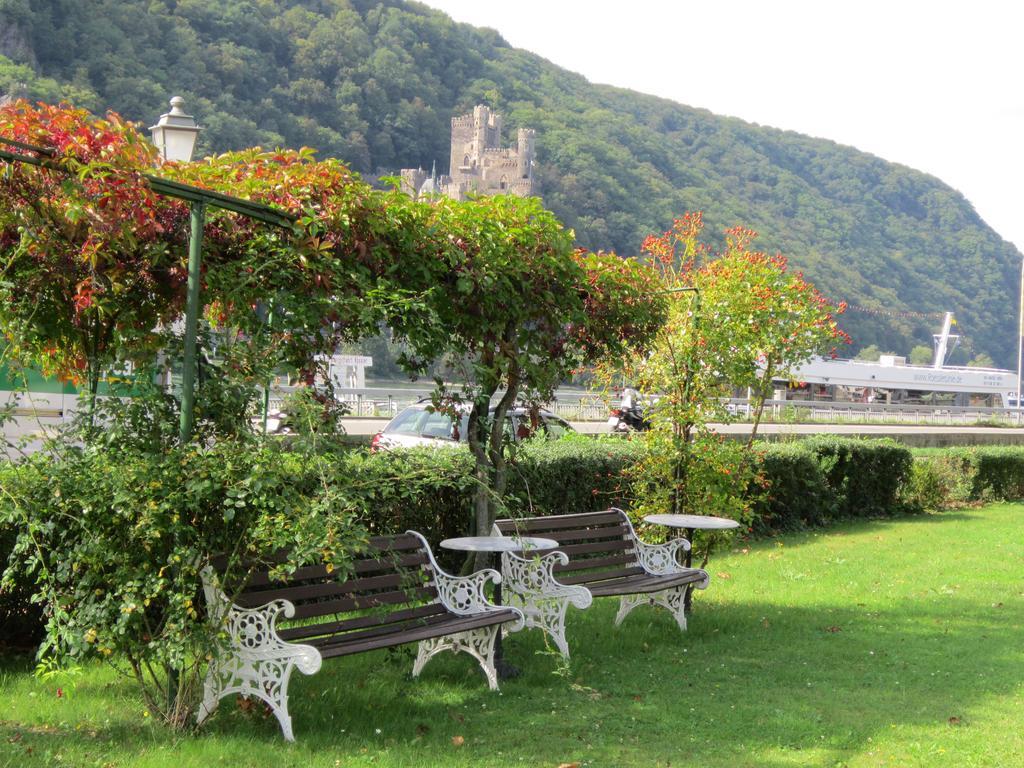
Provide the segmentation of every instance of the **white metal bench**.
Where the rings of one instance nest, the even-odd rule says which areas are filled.
[[[687,568],[680,564],[678,554],[691,548],[689,541],[679,538],[660,544],[647,544],[639,539],[627,515],[621,509],[613,508],[602,512],[497,520],[494,527],[498,534],[542,537],[559,541],[559,549],[538,552],[534,557],[521,557],[513,553],[502,553],[503,592],[505,603],[520,608],[525,616],[525,626],[546,632],[566,659],[570,656],[565,634],[565,614],[570,603],[582,609],[590,605],[593,597],[618,596],[621,602],[615,621],[616,626],[637,606],[647,604],[662,606],[671,612],[681,630],[687,629],[684,602],[688,587],[707,588],[709,575],[702,569]]]

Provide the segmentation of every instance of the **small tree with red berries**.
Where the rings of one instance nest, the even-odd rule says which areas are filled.
[[[828,354],[849,338],[839,328],[834,316],[846,307],[830,305],[800,274],[790,273],[785,257],[750,249],[756,233],[739,227],[726,232],[724,249],[718,254],[700,240],[704,224],[700,212],[679,217],[668,232],[646,238],[643,248],[661,274],[671,299],[668,320],[655,339],[651,355],[626,365],[626,372],[652,402],[649,413],[652,428],[645,436],[649,450],[634,471],[639,511],[742,516],[754,463],[748,460],[766,398],[771,394],[773,381],[785,377],[814,354]],[[708,427],[709,422],[730,419],[720,400],[733,386],[751,389],[754,421],[747,445],[728,443]]]

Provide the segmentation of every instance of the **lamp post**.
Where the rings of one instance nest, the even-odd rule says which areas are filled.
[[[1019,427],[1022,413],[1021,408],[1022,368],[1022,346],[1024,346],[1024,260],[1022,260],[1021,273],[1021,279],[1019,299],[1019,321],[1017,343],[1018,360],[1017,373],[1016,410],[1016,422]]]
[[[179,96],[173,96],[170,101],[171,111],[160,116],[156,125],[150,127],[153,144],[158,148],[164,161],[174,161],[187,162],[191,159],[198,134],[202,129],[198,126],[193,116],[186,114],[183,109],[184,99]]]
[[[201,255],[205,207],[202,201],[191,201],[190,210],[191,227],[189,243],[188,278],[184,338],[184,348],[181,407],[179,427],[179,439],[183,443],[188,441],[192,432],[197,362],[197,338],[199,306]],[[189,162],[191,158],[200,128],[193,117],[183,112],[184,99],[178,95],[170,99],[171,111],[162,115],[156,125],[150,127],[153,143],[157,146],[164,161]]]

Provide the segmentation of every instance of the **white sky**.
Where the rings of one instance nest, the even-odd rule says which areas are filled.
[[[458,21],[497,29],[511,45],[529,50],[592,81],[630,88],[753,122],[834,140],[932,174],[963,193],[992,228],[1024,252],[1024,202],[1018,192],[1024,172],[1024,4],[1016,0],[887,0],[629,0],[513,0],[425,0]]]

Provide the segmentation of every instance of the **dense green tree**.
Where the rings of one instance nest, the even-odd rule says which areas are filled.
[[[911,350],[909,358],[910,363],[918,365],[926,365],[932,362],[934,354],[932,349],[925,345],[915,345]]]
[[[858,353],[855,359],[872,362],[877,362],[882,354],[877,345],[872,344],[861,349]]]

